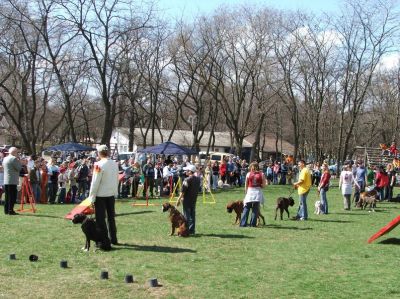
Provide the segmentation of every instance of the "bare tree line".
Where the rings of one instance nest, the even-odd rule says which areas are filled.
[[[196,148],[207,130],[211,132],[208,142],[210,151],[215,143],[214,131],[231,132],[232,148],[240,156],[244,139],[252,134],[256,141],[253,146],[252,159],[263,147],[263,133],[270,132],[295,144],[295,157],[309,157],[316,160],[327,158],[347,159],[356,145],[375,146],[381,142],[399,141],[400,113],[400,82],[398,66],[387,69],[381,67],[382,58],[398,52],[398,7],[391,5],[392,1],[364,1],[344,3],[340,14],[327,16],[276,10],[266,7],[224,7],[209,15],[201,15],[190,21],[167,22],[157,15],[156,3],[147,4],[117,0],[42,0],[28,1],[4,0],[0,5],[0,110],[11,125],[8,132],[15,142],[33,154],[49,144],[66,141],[109,143],[113,128],[117,126],[129,127],[131,132],[129,147],[134,145],[133,128],[142,128],[142,139],[154,144],[154,132],[163,128],[174,130],[192,128],[194,136],[192,146]]]

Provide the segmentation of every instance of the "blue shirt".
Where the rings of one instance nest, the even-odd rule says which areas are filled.
[[[366,176],[366,171],[365,167],[357,167],[355,175],[355,178],[357,182],[365,182]]]

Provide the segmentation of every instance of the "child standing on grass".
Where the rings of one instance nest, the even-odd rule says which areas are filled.
[[[339,185],[339,189],[341,189],[343,197],[344,203],[344,209],[346,210],[350,210],[350,199],[351,197],[353,184],[359,188],[361,188],[360,187],[355,179],[351,170],[352,169],[350,164],[346,164],[343,171],[341,172],[340,176]]]

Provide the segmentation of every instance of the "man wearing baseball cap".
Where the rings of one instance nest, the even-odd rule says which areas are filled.
[[[198,193],[200,189],[200,178],[194,175],[196,171],[196,165],[189,165],[183,168],[187,176],[184,180],[182,186],[180,195],[177,201],[177,205],[179,205],[181,201],[183,205],[183,213],[186,219],[188,227],[189,234],[194,235],[195,233],[195,212],[197,197]]]
[[[92,180],[89,194],[89,198],[95,206],[95,214],[97,226],[103,233],[107,241],[96,246],[103,250],[110,250],[111,248],[110,243],[114,245],[118,244],[117,237],[117,233],[115,221],[115,198],[118,194],[118,166],[116,162],[109,158],[109,153],[107,145],[99,145],[97,149],[100,160],[94,164]],[[105,220],[107,213],[108,230]]]

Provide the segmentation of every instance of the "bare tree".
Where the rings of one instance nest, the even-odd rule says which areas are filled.
[[[93,62],[93,87],[99,91],[104,108],[104,123],[101,143],[109,144],[116,114],[116,104],[118,99],[120,88],[120,74],[116,65],[123,52],[121,44],[124,34],[129,31],[135,31],[147,26],[151,15],[151,7],[148,11],[138,10],[144,14],[140,15],[134,13],[136,8],[123,1],[117,0],[92,0],[86,1],[82,0],[74,1],[70,0],[60,1],[65,10],[65,21],[67,21],[77,28],[82,39],[86,43],[90,50],[90,54],[86,58]],[[135,19],[138,22],[130,22]]]
[[[338,70],[338,74],[339,84],[337,84],[336,99],[340,105],[340,118],[338,142],[339,143],[337,157],[341,160],[345,160],[348,156],[350,143],[356,123],[365,102],[377,65],[384,54],[391,50],[393,43],[393,35],[398,28],[398,23],[395,17],[395,11],[387,2],[379,1],[379,3],[371,1],[349,2],[344,9],[343,14],[338,20],[335,28],[339,35],[341,46],[341,51],[337,59],[340,66]]]
[[[54,132],[63,121],[63,113],[51,121],[46,122],[50,108],[53,115],[57,115],[57,110],[55,106],[47,107],[52,99],[52,95],[50,91],[52,86],[52,75],[40,54],[43,53],[41,36],[36,26],[26,22],[24,15],[27,15],[28,10],[27,6],[16,9],[13,5],[9,5],[1,11],[2,21],[3,37],[0,43],[0,49],[2,60],[0,86],[3,92],[0,103],[8,118],[12,123],[22,140],[22,144],[25,149],[31,153],[36,153],[36,146],[38,142],[42,144],[51,137],[50,132]],[[37,139],[42,135],[42,141]],[[41,129],[45,133],[40,135]]]

